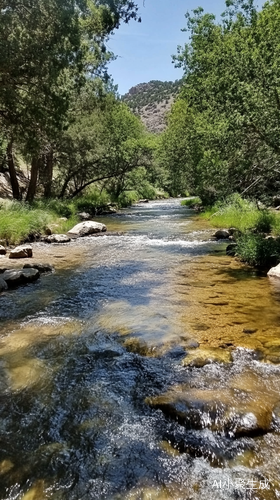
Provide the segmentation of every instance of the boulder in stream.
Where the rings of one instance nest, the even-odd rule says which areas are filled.
[[[6,255],[6,250],[4,246],[0,245],[0,255]]]
[[[228,239],[231,234],[229,230],[225,229],[220,229],[215,232],[214,237],[217,239]]]
[[[274,405],[262,401],[257,395],[257,399],[251,398],[237,397],[235,393],[232,389],[226,389],[222,391],[194,389],[179,386],[162,395],[146,399],[146,403],[155,409],[159,409],[167,416],[177,421],[188,429],[202,429],[207,428],[213,431],[225,433],[231,437],[256,435],[260,435],[267,432],[271,429]]]
[[[44,241],[47,243],[67,243],[71,241],[71,238],[68,236],[64,234],[52,234],[44,238]]]
[[[267,274],[268,276],[273,277],[280,278],[280,264],[279,264],[275,267],[271,268]]]
[[[75,226],[69,231],[68,230],[68,234],[76,236],[81,237],[89,235],[100,232],[104,232],[107,231],[107,227],[103,224],[98,222],[92,221],[85,221],[80,223]]]
[[[33,254],[32,247],[29,245],[21,245],[12,250],[11,251],[9,257],[10,259],[27,258],[31,258]]]
[[[5,271],[1,277],[7,283],[8,287],[18,286],[18,285],[26,283],[35,281],[39,278],[40,274],[38,270],[36,269],[30,268],[28,269],[22,269],[20,270],[16,269],[12,269]]]

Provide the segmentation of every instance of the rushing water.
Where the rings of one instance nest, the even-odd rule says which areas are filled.
[[[115,500],[199,500],[237,499],[272,500],[280,498],[280,316],[279,309],[280,289],[279,284],[225,256],[225,244],[211,240],[211,231],[177,200],[157,201],[127,210],[121,214],[101,219],[111,231],[123,231],[124,235],[82,238],[66,245],[45,246],[35,243],[33,261],[52,261],[57,272],[43,277],[34,284],[4,293],[0,298],[0,499]],[[211,363],[206,364],[200,359],[214,355]]]

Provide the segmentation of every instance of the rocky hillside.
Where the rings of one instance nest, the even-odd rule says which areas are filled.
[[[162,132],[165,128],[166,124],[165,120],[166,114],[171,108],[171,106],[182,85],[182,80],[180,80],[165,82],[154,80],[147,83],[141,83],[131,88],[128,93],[123,96],[122,100],[131,108],[134,113],[139,115],[141,119],[149,131],[156,133]]]

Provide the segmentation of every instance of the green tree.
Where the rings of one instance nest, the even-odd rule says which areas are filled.
[[[133,1],[117,0],[105,1],[97,0],[2,0],[0,8],[0,123],[3,135],[7,140],[7,155],[14,196],[16,199],[20,197],[13,158],[13,150],[14,144],[28,157],[32,158],[31,178],[27,198],[31,202],[35,193],[39,168],[43,162],[42,157],[48,157],[49,171],[51,173],[52,140],[56,138],[57,133],[67,126],[67,115],[73,91],[83,85],[88,74],[95,75],[106,71],[106,64],[111,55],[107,54],[105,43],[108,36],[122,22],[137,17],[137,8]]]
[[[221,22],[217,23],[213,15],[204,13],[202,8],[195,10],[193,16],[187,14],[187,30],[190,34],[190,42],[179,49],[178,55],[175,59],[176,64],[183,66],[185,74],[184,84],[179,99],[185,102],[184,113],[190,114],[184,126],[185,135],[180,131],[174,120],[170,120],[169,134],[174,135],[173,144],[176,143],[176,133],[178,138],[178,147],[187,152],[180,161],[180,170],[193,184],[196,192],[207,202],[212,202],[234,191],[245,192],[258,197],[271,195],[280,187],[280,176],[278,170],[279,159],[280,89],[280,33],[278,28],[280,19],[280,1],[274,0],[266,3],[261,11],[257,12],[252,1],[227,0],[227,7]],[[180,114],[178,108],[175,113]]]

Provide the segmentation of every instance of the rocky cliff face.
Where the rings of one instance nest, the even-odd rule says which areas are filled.
[[[122,100],[131,108],[134,113],[139,115],[142,121],[150,132],[159,133],[165,129],[166,125],[166,115],[170,109],[179,91],[182,84],[182,80],[178,80],[174,82],[151,81],[147,83],[141,83],[131,88],[128,93],[123,96]]]

